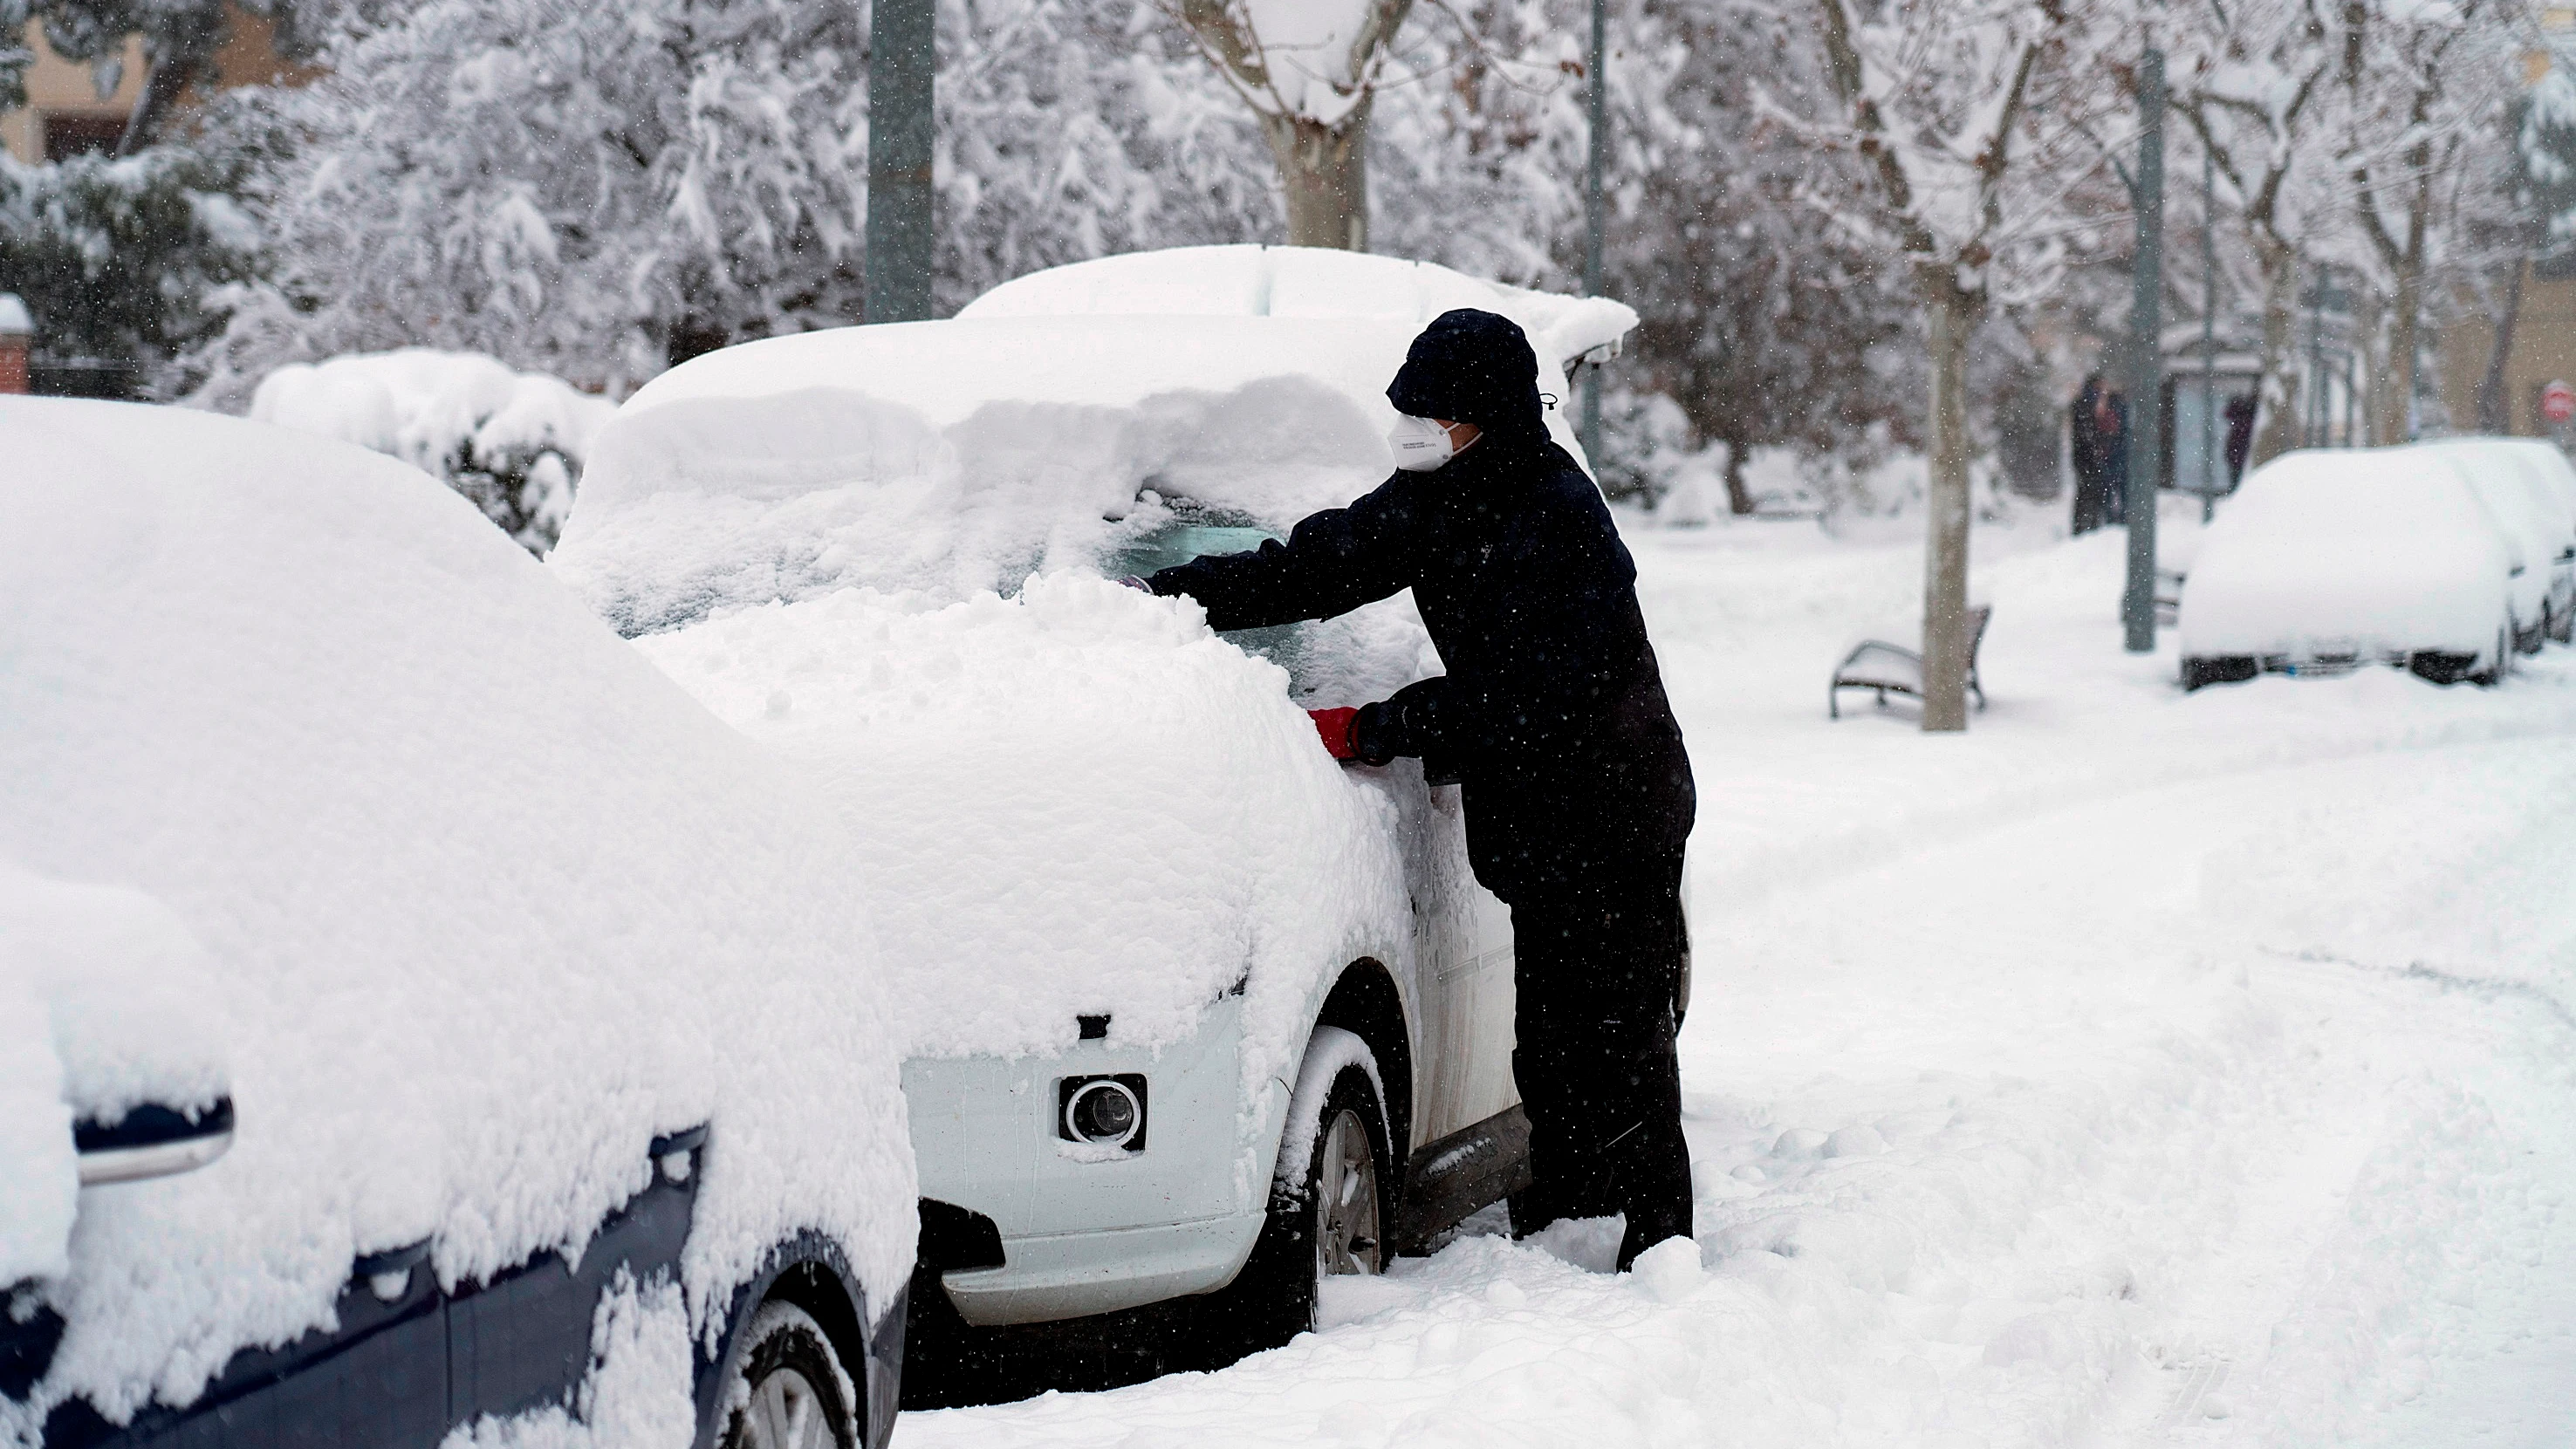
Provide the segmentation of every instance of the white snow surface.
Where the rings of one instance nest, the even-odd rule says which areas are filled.
[[[2220,509],[2189,568],[2178,619],[2183,654],[2209,656],[2436,650],[2466,654],[2490,653],[2507,617],[2515,549],[2500,525],[2453,462],[2427,449],[2294,451],[2254,471]],[[2525,573],[2547,590],[2546,562]]]
[[[463,446],[486,458],[559,451],[578,463],[617,405],[546,374],[518,372],[487,354],[407,348],[384,352],[340,355],[317,363],[292,363],[270,372],[254,392],[249,414],[254,420],[334,438],[398,457],[437,474]]]
[[[1322,1330],[1219,1373],[903,1419],[906,1446],[1208,1445],[1859,1446],[2334,1446],[2338,1449],[2554,1449],[2576,1439],[2576,1016],[2576,902],[2563,885],[2576,860],[2576,652],[2548,648],[2496,689],[2440,688],[2388,668],[2180,692],[2172,633],[2151,656],[2125,654],[2117,613],[2124,543],[2115,530],[2067,543],[2061,514],[1977,526],[1972,589],[1997,608],[1981,661],[1991,701],[1964,736],[1924,737],[1904,707],[1826,721],[1821,687],[1844,639],[1911,608],[1920,591],[1921,536],[1834,540],[1794,521],[1631,532],[1646,613],[1693,753],[1702,807],[1691,859],[1696,984],[1680,1047],[1701,1263],[1680,1244],[1634,1275],[1610,1275],[1616,1222],[1567,1224],[1515,1245],[1489,1211],[1437,1255],[1325,1287]],[[2178,499],[2161,522],[2176,561],[2198,533],[2196,501]]]
[[[1420,328],[1452,308],[1474,308],[1504,315],[1523,327],[1542,363],[1542,381],[1593,349],[1616,343],[1640,321],[1634,309],[1612,299],[1547,293],[1486,281],[1436,264],[1330,248],[1227,244],[1114,255],[1033,272],[995,287],[959,311],[960,318],[1137,315],[1375,319]]]
[[[443,1283],[485,1276],[551,1246],[577,1250],[603,1217],[647,1182],[650,1137],[707,1122],[713,1129],[681,1280],[699,1326],[772,1242],[807,1227],[841,1238],[881,1307],[910,1271],[915,1187],[855,851],[804,778],[705,713],[456,495],[407,465],[355,447],[183,409],[0,398],[11,457],[0,496],[0,856],[49,881],[106,885],[156,900],[199,946],[217,995],[202,1035],[228,1048],[239,1125],[233,1151],[204,1171],[82,1194],[66,1272],[46,1287],[70,1327],[38,1403],[77,1391],[121,1417],[155,1396],[182,1402],[240,1346],[283,1342],[326,1321],[355,1255],[429,1238]],[[8,1088],[24,1096],[43,1069],[10,1062]],[[0,988],[0,1015],[25,1013],[27,993]]]
[[[0,293],[0,334],[23,337],[31,336],[35,330],[32,316],[21,297],[14,293]]]
[[[1090,575],[1036,576],[1014,599],[985,594],[947,605],[862,588],[738,611],[690,628],[637,640],[643,652],[732,725],[813,770],[858,836],[895,1018],[906,1056],[1053,1053],[1075,1042],[1077,1014],[1110,1013],[1114,1041],[1153,1047],[1180,1039],[1222,993],[1244,984],[1248,1085],[1291,1070],[1323,969],[1411,947],[1394,802],[1368,772],[1346,771],[1327,756],[1278,667],[1210,633],[1195,602],[1155,598]]]

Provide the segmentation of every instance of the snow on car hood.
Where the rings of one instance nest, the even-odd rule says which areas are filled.
[[[1360,957],[1408,949],[1395,805],[1379,785],[1329,759],[1278,668],[1212,635],[1197,604],[1150,597],[1091,576],[1036,577],[1012,600],[988,594],[952,604],[855,588],[798,603],[765,605],[637,643],[657,663],[747,734],[817,768],[860,832],[899,1023],[911,1055],[1054,1053],[1076,1040],[1076,1015],[1110,1013],[1113,1042],[1153,1047],[1179,1039],[1223,993],[1243,987],[1254,1080],[1285,1070],[1322,972]]]
[[[67,1273],[45,1287],[70,1324],[42,1397],[81,1391],[118,1417],[155,1395],[182,1402],[240,1346],[283,1342],[327,1320],[356,1255],[432,1238],[434,1269],[449,1284],[580,1243],[645,1180],[652,1136],[708,1122],[713,1131],[682,1274],[701,1322],[779,1238],[808,1227],[841,1238],[882,1306],[910,1272],[915,1191],[889,1034],[878,997],[861,864],[804,779],[698,708],[460,498],[413,468],[348,445],[179,409],[0,398],[11,455],[0,496],[0,855],[55,881],[117,883],[159,900],[202,946],[218,1002],[206,1027],[231,1048],[234,1150],[201,1172],[83,1193]]]

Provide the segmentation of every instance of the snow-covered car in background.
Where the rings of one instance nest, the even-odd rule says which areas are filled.
[[[745,732],[820,770],[864,839],[907,1058],[904,1081],[925,1198],[911,1373],[927,1399],[995,1392],[993,1381],[939,1387],[943,1363],[1034,1342],[1038,1383],[1070,1320],[1130,1327],[1085,1350],[1088,1381],[1220,1363],[1308,1326],[1322,1276],[1371,1271],[1515,1187],[1527,1136],[1511,1074],[1513,988],[1508,914],[1467,869],[1456,789],[1427,786],[1417,762],[1348,770],[1331,761],[1302,710],[1367,702],[1440,668],[1408,595],[1319,623],[1217,637],[1194,602],[1156,598],[1110,582],[1200,554],[1243,550],[1388,475],[1386,386],[1422,323],[1453,306],[1484,306],[1520,320],[1561,395],[1564,364],[1615,345],[1636,317],[1619,304],[1527,293],[1387,257],[1245,247],[1196,249],[1085,264],[1011,283],[954,320],[834,330],[745,344],[692,360],[642,389],[603,431],[554,567],[662,667]]]
[[[2327,673],[2376,662],[2403,666],[2438,682],[2498,680],[2508,667],[2513,648],[2514,558],[2504,531],[2454,463],[2421,448],[2299,451],[2283,455],[2250,474],[2207,529],[2181,598],[2178,627],[2184,688],[2253,678],[2260,672]]]
[[[2468,477],[2499,522],[2516,535],[2533,572],[2546,563],[2543,625],[2525,630],[2516,641],[2525,652],[2536,652],[2544,635],[2563,643],[2576,637],[2576,471],[2554,445],[2535,439],[2470,436],[2428,442],[2421,447],[2453,462]]]
[[[841,821],[809,803],[810,784],[672,687],[464,500],[409,466],[345,444],[177,408],[0,398],[0,800],[0,1445],[173,1444],[432,1446],[454,1441],[655,1445],[882,1444],[892,1423],[917,1201],[893,1055]]]

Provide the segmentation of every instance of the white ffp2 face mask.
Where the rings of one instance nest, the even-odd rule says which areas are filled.
[[[1386,437],[1397,468],[1406,471],[1431,471],[1440,468],[1456,454],[1456,447],[1449,431],[1431,419],[1400,414]]]

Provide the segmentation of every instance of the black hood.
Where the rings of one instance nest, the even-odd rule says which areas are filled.
[[[1535,353],[1522,330],[1506,317],[1475,309],[1453,309],[1436,318],[1412,343],[1405,363],[1386,391],[1397,411],[1414,416],[1472,423],[1484,432],[1506,439],[1544,439],[1545,427]]]

